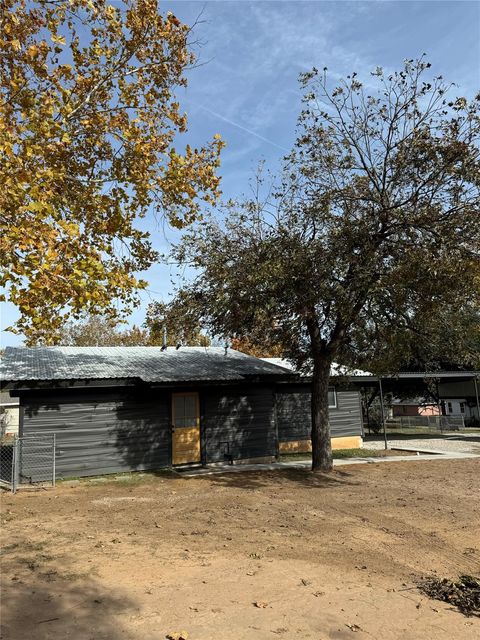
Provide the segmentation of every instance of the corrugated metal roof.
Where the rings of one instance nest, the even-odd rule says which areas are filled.
[[[234,350],[215,347],[182,347],[178,350],[171,346],[164,351],[159,347],[6,347],[0,366],[0,380],[7,382],[32,380],[115,379],[125,379],[138,378],[146,382],[217,381],[241,380],[249,376],[280,376],[291,373],[289,370]]]

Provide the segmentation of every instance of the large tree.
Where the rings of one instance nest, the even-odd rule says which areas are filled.
[[[362,327],[352,339],[349,345],[349,352],[345,354],[346,362],[378,374],[395,371],[399,369],[415,371],[456,370],[471,370],[480,368],[480,310],[475,299],[463,301],[456,299],[454,305],[440,304],[433,305],[427,296],[422,304],[418,303],[417,308],[405,321],[396,327],[374,324]]]
[[[69,318],[92,312],[116,316],[120,307],[136,303],[136,291],[147,284],[134,274],[147,268],[157,256],[139,220],[147,214],[161,216],[178,228],[197,218],[200,199],[213,204],[219,193],[219,153],[222,143],[218,134],[205,148],[176,151],[174,138],[186,130],[187,120],[174,96],[175,89],[186,85],[185,71],[194,66],[191,29],[170,13],[161,15],[157,0],[128,0],[111,4],[105,0],[3,0],[0,16],[0,152],[1,174],[0,205],[0,285],[22,314],[15,328],[27,335],[27,341],[54,341],[60,326]]]
[[[149,337],[147,332],[134,325],[133,327],[121,330],[116,322],[107,317],[97,316],[88,316],[76,322],[67,322],[61,329],[55,342],[56,344],[64,346],[145,346],[149,344]]]
[[[378,67],[363,85],[356,73],[333,85],[326,71],[305,73],[301,79],[305,92],[295,148],[287,158],[279,184],[262,200],[230,205],[220,221],[213,219],[189,233],[175,252],[178,259],[188,259],[199,271],[190,289],[204,318],[215,333],[237,337],[264,330],[283,345],[284,352],[300,365],[310,362],[312,377],[312,470],[331,470],[332,463],[328,408],[328,393],[331,361],[348,359],[364,335],[381,349],[390,335],[415,336],[413,340],[402,339],[404,352],[421,338],[424,350],[429,348],[429,334],[436,332],[436,310],[442,309],[442,318],[453,317],[466,303],[474,309],[479,309],[480,187],[480,98],[449,97],[453,91],[440,77],[431,78],[428,63],[423,59],[406,61],[402,70],[387,75]],[[466,337],[453,321],[444,354],[459,353],[465,348]]]

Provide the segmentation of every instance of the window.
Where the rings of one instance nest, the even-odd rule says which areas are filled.
[[[331,388],[328,391],[328,404],[329,408],[336,408],[337,406],[337,400],[336,393],[335,389]]]
[[[453,413],[452,403],[449,401],[448,403],[447,401],[448,413]]]
[[[465,404],[464,402],[460,402],[459,404],[460,406],[460,411],[462,414],[465,413]]]

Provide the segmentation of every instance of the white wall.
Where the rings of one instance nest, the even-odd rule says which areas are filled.
[[[3,406],[2,423],[2,433],[9,434],[13,434],[18,435],[19,425],[19,409],[18,404],[14,406]]]

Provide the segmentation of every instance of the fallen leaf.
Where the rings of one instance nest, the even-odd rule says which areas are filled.
[[[361,627],[359,625],[355,624],[346,624],[346,625],[351,631],[355,632],[362,631]]]
[[[179,632],[173,632],[166,635],[166,639],[169,640],[188,640],[189,635],[187,631],[183,631]]]

